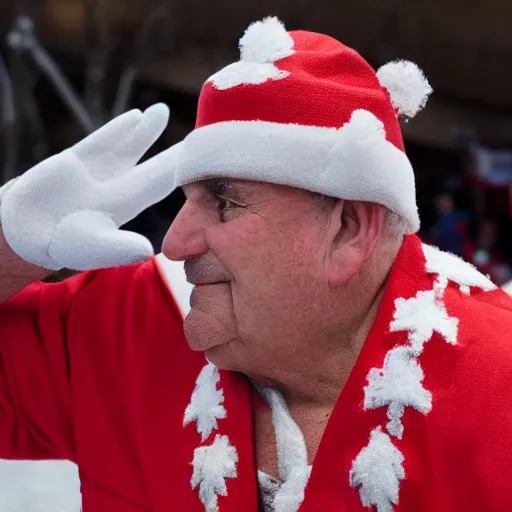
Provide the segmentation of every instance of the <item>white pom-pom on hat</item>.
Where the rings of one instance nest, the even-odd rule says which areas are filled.
[[[207,81],[212,83],[218,90],[227,90],[237,86],[250,84],[255,85],[263,84],[269,80],[281,80],[288,76],[290,72],[279,69],[274,63],[295,53],[293,39],[280,20],[276,17],[268,17],[260,21],[253,23],[248,27],[239,42],[241,56],[239,61],[229,65],[210,77]]]
[[[388,91],[393,105],[399,116],[403,116],[411,118],[424,108],[429,96],[433,90],[423,72],[415,63],[403,60],[397,60],[386,64],[379,68],[377,72],[377,76],[382,87]]]
[[[253,23],[249,26],[240,40],[239,45],[241,53],[241,60],[244,61],[258,63],[273,63],[294,53],[294,41],[282,22],[276,17],[268,17],[260,21]]]

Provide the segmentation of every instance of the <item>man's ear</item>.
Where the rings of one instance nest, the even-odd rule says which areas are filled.
[[[346,285],[352,278],[360,272],[364,264],[375,250],[384,230],[386,214],[385,208],[375,203],[356,201],[347,201],[339,200],[331,212],[330,224],[333,228],[331,232],[331,249],[329,257],[329,286],[333,288]]]

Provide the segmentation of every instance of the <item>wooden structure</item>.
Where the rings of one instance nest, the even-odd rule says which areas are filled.
[[[406,137],[412,140],[442,147],[450,147],[460,130],[473,129],[483,142],[494,145],[512,146],[512,69],[508,64],[512,50],[512,3],[508,0],[440,0],[401,2],[397,0],[307,0],[261,0],[257,2],[185,0],[4,0],[0,17],[4,30],[12,17],[23,10],[38,21],[38,30],[44,42],[56,52],[80,58],[85,56],[91,44],[121,39],[129,47],[145,25],[150,26],[151,51],[138,56],[143,77],[161,87],[196,95],[205,79],[221,66],[237,58],[237,40],[250,22],[268,15],[277,15],[285,21],[288,29],[301,28],[329,33],[357,49],[375,66],[395,58],[407,58],[418,62],[425,71],[435,89],[429,108],[405,128]],[[103,26],[90,27],[87,21],[94,20],[94,5],[104,8]]]

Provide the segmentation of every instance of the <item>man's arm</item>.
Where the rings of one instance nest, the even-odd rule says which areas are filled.
[[[51,271],[29,264],[22,259],[10,248],[5,239],[0,222],[0,304],[6,301],[32,282],[44,279],[50,275]],[[7,192],[18,179],[15,178],[0,188],[0,203]]]
[[[79,463],[77,447],[84,438],[83,418],[91,415],[93,424],[111,425],[108,417],[97,417],[98,411],[114,410],[122,401],[129,410],[132,396],[125,388],[126,380],[136,383],[158,352],[158,343],[174,346],[170,363],[188,349],[183,337],[182,316],[177,305],[181,302],[174,289],[179,286],[169,287],[157,258],[141,264],[81,273],[58,283],[32,283],[0,306],[0,459],[66,459]],[[183,271],[177,267],[164,271],[177,286],[184,279]]]
[[[11,250],[7,243],[0,226],[0,304],[8,300],[31,283],[44,279],[53,273],[46,269],[27,263]]]
[[[87,273],[56,284],[28,283],[36,278],[31,269],[27,272],[23,263],[10,274],[0,276],[3,284],[4,278],[7,285],[2,292],[5,296],[14,293],[12,297],[0,304],[0,458],[11,459],[52,459],[63,458],[74,460],[73,428],[69,349],[72,324],[70,319],[77,297],[87,283]],[[23,278],[19,274],[24,267]]]
[[[164,152],[138,165],[141,158],[164,130],[168,119],[168,109],[160,104],[143,112],[131,111],[114,120],[71,148],[42,162],[0,189],[0,458],[29,459],[63,458],[74,460],[76,453],[74,434],[74,418],[79,405],[75,402],[72,383],[79,388],[87,387],[79,371],[86,362],[93,368],[103,362],[105,350],[113,347],[107,320],[115,317],[118,326],[127,316],[127,311],[131,311],[135,284],[140,283],[139,310],[144,310],[146,297],[157,291],[151,291],[155,264],[151,261],[139,271],[138,263],[148,260],[154,251],[149,241],[140,235],[118,228],[174,190],[174,177],[168,152]],[[60,283],[44,284],[41,279],[62,268],[86,271]],[[80,332],[91,326],[91,318],[95,319],[92,338],[105,340],[92,355],[89,351],[90,338],[79,339]],[[173,316],[171,307],[172,327],[180,326],[180,318]],[[124,338],[118,336],[118,353],[124,350]],[[86,349],[80,357],[73,357],[78,346]]]

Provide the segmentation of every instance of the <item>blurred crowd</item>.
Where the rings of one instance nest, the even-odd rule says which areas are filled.
[[[451,194],[444,193],[437,196],[434,200],[434,204],[437,217],[436,222],[424,238],[426,242],[430,243],[459,256],[471,263],[483,273],[487,275],[497,284],[501,285],[509,281],[512,277],[512,271],[510,263],[506,261],[503,255],[503,242],[497,222],[491,219],[483,218],[475,218],[467,211],[458,209]]]
[[[419,201],[423,224],[421,235],[424,241],[461,257],[472,264],[499,285],[503,285],[512,279],[512,242],[510,234],[512,223],[511,185],[512,181],[512,154],[504,150],[495,151],[479,148],[464,151],[446,162],[447,169],[441,169],[436,173],[419,163],[417,172]]]

